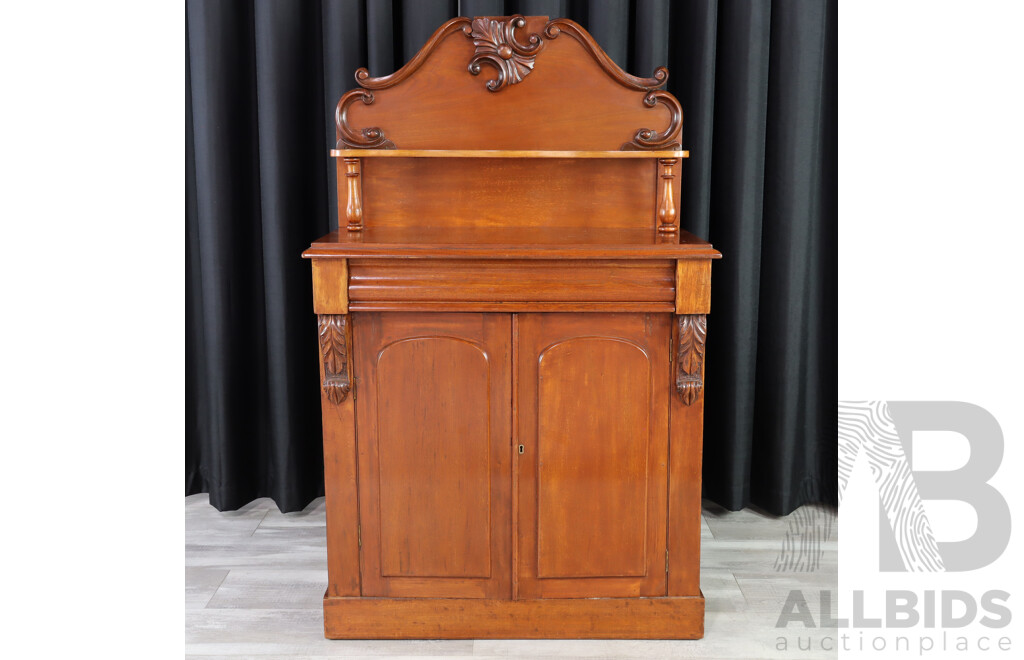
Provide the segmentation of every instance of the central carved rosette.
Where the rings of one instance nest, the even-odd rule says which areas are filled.
[[[519,15],[511,17],[508,21],[499,21],[488,18],[475,18],[465,33],[474,40],[475,54],[467,68],[474,76],[480,73],[482,63],[488,63],[495,67],[498,73],[497,78],[487,81],[486,86],[491,92],[497,92],[506,86],[519,83],[532,71],[537,53],[543,48],[544,42],[537,34],[531,34],[526,45],[520,44],[516,39],[514,33],[515,28],[525,26],[525,19]]]

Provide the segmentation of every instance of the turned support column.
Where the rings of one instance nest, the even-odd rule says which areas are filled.
[[[347,203],[345,209],[345,215],[348,231],[361,231],[363,227],[363,209],[361,187],[361,167],[360,158],[354,157],[345,157],[343,161],[347,183]]]
[[[658,169],[660,180],[660,184],[658,208],[658,231],[662,233],[673,233],[677,232],[676,222],[677,218],[676,204],[673,191],[675,175],[674,169],[679,160],[675,158],[658,159]]]

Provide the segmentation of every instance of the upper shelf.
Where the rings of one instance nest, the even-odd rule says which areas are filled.
[[[456,228],[420,225],[406,228],[368,227],[359,232],[335,231],[317,240],[302,255],[307,258],[400,258],[491,259],[655,259],[720,258],[721,254],[708,243],[681,229],[677,234],[663,234],[654,229],[571,227],[533,227],[526,231],[521,228],[497,227]]]
[[[561,150],[480,150],[418,149],[332,149],[329,154],[333,157],[401,157],[424,158],[550,158],[576,159],[581,158],[602,159],[689,158],[689,150],[590,151],[582,150],[575,151]]]

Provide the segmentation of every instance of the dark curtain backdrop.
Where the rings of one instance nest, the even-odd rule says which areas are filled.
[[[685,113],[683,146],[693,154],[683,167],[682,227],[713,242],[725,255],[713,266],[713,308],[708,320],[704,495],[731,510],[753,504],[781,515],[808,501],[835,501],[837,365],[836,2],[817,0],[426,1],[422,0],[208,0],[187,3],[186,70],[186,209],[187,363],[186,493],[209,492],[214,507],[233,510],[258,497],[272,497],[283,511],[299,510],[323,493],[316,326],[312,308],[309,264],[298,256],[311,241],[337,226],[333,165],[327,154],[334,141],[333,110],[338,97],[354,86],[353,72],[363,65],[375,76],[391,73],[415,53],[436,27],[452,16],[525,14],[572,18],[588,29],[616,62],[633,74],[649,75],[658,64],[670,66],[668,89],[680,99]]]

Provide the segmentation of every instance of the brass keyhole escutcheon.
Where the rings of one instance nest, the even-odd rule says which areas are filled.
[[[518,452],[519,454],[523,454],[525,450],[525,449],[524,445],[520,444],[518,447]]]

